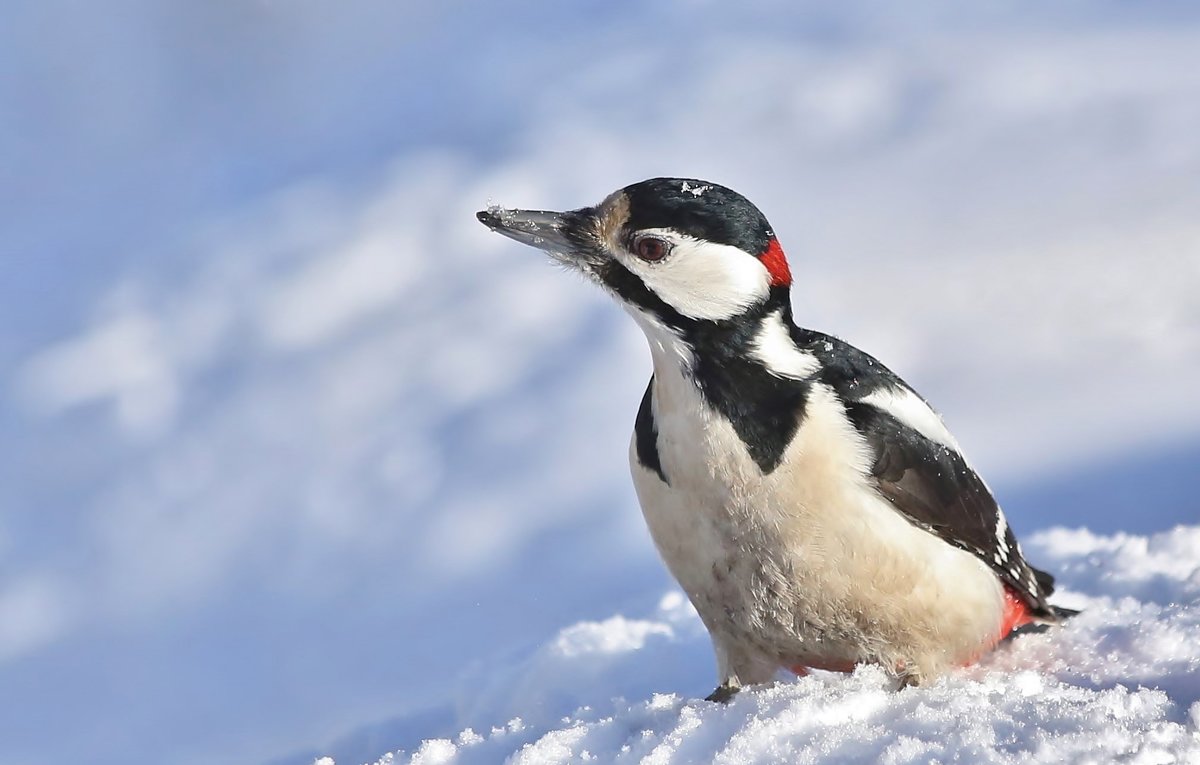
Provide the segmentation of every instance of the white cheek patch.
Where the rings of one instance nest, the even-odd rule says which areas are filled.
[[[774,311],[765,318],[753,343],[751,354],[773,374],[780,377],[802,380],[811,377],[821,368],[817,357],[798,349],[782,319],[780,311]]]
[[[650,229],[642,233],[661,238],[673,244],[672,251],[662,262],[649,263],[622,252],[621,262],[663,300],[684,316],[698,320],[724,320],[739,315],[751,306],[765,299],[769,295],[770,274],[757,258],[733,246],[703,242],[666,229]]]
[[[887,413],[932,441],[951,448],[957,452],[961,451],[955,438],[948,430],[939,416],[917,395],[905,388],[889,388],[877,390],[863,398],[863,402],[871,405]]]

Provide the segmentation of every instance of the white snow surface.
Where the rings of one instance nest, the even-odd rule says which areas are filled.
[[[1200,763],[1200,526],[1181,526],[1152,536],[1097,536],[1085,530],[1053,529],[1032,537],[1027,545],[1033,558],[1061,573],[1058,603],[1082,609],[1065,627],[1008,641],[979,663],[928,686],[897,691],[878,667],[861,667],[851,675],[819,672],[741,693],[728,705],[713,704],[680,689],[710,670],[707,636],[693,609],[678,591],[666,593],[655,612],[636,619],[621,616],[569,626],[530,654],[463,678],[456,712],[462,730],[453,738],[428,738],[413,750],[384,754],[377,765],[631,763],[658,765],[689,763],[988,763]]]

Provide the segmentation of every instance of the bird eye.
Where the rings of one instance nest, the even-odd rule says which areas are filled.
[[[660,261],[668,254],[670,247],[667,241],[660,238],[647,236],[639,239],[635,243],[635,251],[638,257],[645,261],[652,262]]]

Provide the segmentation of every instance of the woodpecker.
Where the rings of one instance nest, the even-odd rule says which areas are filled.
[[[636,492],[653,541],[669,570],[693,603],[713,642],[719,681],[709,700],[727,701],[743,687],[770,682],[781,668],[803,675],[810,669],[849,671],[857,664],[877,663],[902,686],[929,682],[956,667],[972,663],[1020,627],[1057,623],[1073,612],[1048,604],[1054,577],[1029,565],[1000,507],[936,412],[914,389],[872,356],[831,335],[800,327],[793,322],[790,266],[770,224],[754,204],[730,188],[697,179],[654,178],[619,189],[595,206],[560,212],[491,208],[476,215],[491,230],[544,251],[605,289],[630,313],[649,341],[654,370],[636,416],[629,457]]]

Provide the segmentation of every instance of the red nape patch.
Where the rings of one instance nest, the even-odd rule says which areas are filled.
[[[790,288],[792,281],[789,267],[784,253],[777,239],[773,236],[769,241],[767,248],[759,255],[759,259],[767,269],[771,277],[770,285],[774,287],[781,286]]]
[[[1002,639],[1015,629],[1019,627],[1033,622],[1028,606],[1009,585],[1004,586],[1004,612],[998,640]]]

